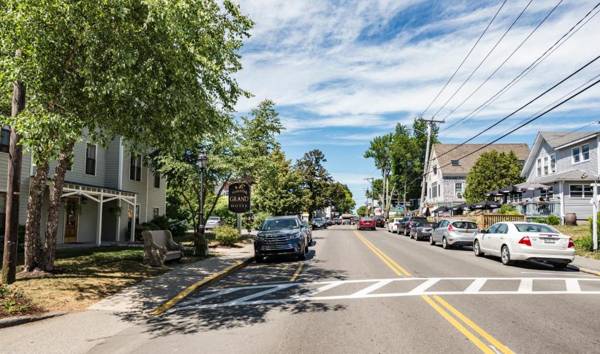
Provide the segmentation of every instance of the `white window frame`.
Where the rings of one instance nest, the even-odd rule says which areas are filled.
[[[88,143],[86,144],[85,153],[85,158],[84,171],[86,175],[92,176],[96,176],[98,167],[97,165],[98,159],[98,145],[96,144]],[[88,151],[88,146],[91,146],[89,145],[94,146],[94,173],[92,174],[88,173],[87,169]]]
[[[552,174],[556,173],[557,169],[555,168],[557,167],[556,160],[556,155],[555,153],[550,155],[550,170],[551,174]]]
[[[540,177],[542,176],[542,161],[541,157],[538,157],[536,163],[536,168],[537,176]]]
[[[550,160],[548,155],[547,155],[543,157],[543,172],[544,176],[548,175],[549,174],[550,166]]]
[[[464,191],[464,187],[463,182],[456,182],[455,181],[454,186],[455,197],[459,198],[461,198]],[[457,186],[461,186],[460,187],[457,191]],[[462,195],[459,197],[458,194]]]
[[[569,197],[575,199],[583,199],[592,198],[593,196],[593,187],[590,186],[592,185],[586,184],[570,184],[569,187]],[[581,187],[581,196],[574,196],[573,197],[571,188],[575,186],[577,186]],[[586,187],[591,189],[587,192],[592,194],[586,196]]]
[[[587,143],[586,144],[582,144],[571,148],[571,158],[572,164],[576,164],[583,163],[589,161],[590,161],[591,156],[590,149],[590,145],[591,144]],[[585,146],[587,149],[587,158],[584,158],[584,154],[583,152]],[[577,157],[578,161],[575,161]]]

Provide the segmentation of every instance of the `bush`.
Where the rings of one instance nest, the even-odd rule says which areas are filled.
[[[574,243],[577,249],[583,250],[586,251],[592,251],[593,249],[593,241],[591,236],[585,236],[587,237],[582,237],[574,240]]]
[[[259,212],[254,214],[253,228],[257,230],[260,229],[260,228],[262,224],[265,220],[267,218],[271,215],[270,214],[266,212]]]
[[[547,224],[552,225],[559,225],[561,220],[560,219],[558,216],[554,215],[549,215],[547,218]]]
[[[509,215],[521,215],[516,209],[516,207],[512,205],[508,204],[502,204],[499,212],[500,214]]]
[[[238,230],[232,227],[225,225],[215,228],[215,237],[219,244],[225,246],[230,246],[228,247],[234,246],[238,242],[239,242],[241,238]]]

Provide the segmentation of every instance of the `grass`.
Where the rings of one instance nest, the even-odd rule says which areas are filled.
[[[39,313],[43,311],[40,307],[35,305],[30,298],[24,295],[23,293],[8,286],[0,284],[0,318],[23,315]]]
[[[562,225],[553,226],[556,228],[562,233],[568,235],[572,237],[574,241],[577,255],[589,258],[598,259],[600,260],[600,253],[591,251],[592,244],[590,232],[590,225],[585,222],[580,222],[577,226]]]
[[[51,274],[42,273],[38,276],[27,278],[18,277],[18,281],[8,287],[11,293],[19,294],[28,299],[35,308],[47,311],[74,311],[83,310],[101,299],[117,292],[140,281],[164,273],[170,269],[166,267],[160,268],[149,267],[143,264],[143,249],[127,247],[101,247],[80,249],[78,248],[57,250],[56,270]],[[198,260],[189,258],[183,260],[186,262]]]

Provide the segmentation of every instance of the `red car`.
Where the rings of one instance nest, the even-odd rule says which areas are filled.
[[[368,217],[361,217],[359,220],[357,228],[358,228],[358,230],[368,229],[372,230],[376,230],[376,221],[374,218]]]

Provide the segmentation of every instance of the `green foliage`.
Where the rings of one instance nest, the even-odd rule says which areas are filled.
[[[362,217],[367,215],[367,207],[363,205],[357,209],[357,214]]]
[[[260,229],[260,228],[265,220],[267,218],[271,216],[272,215],[267,212],[262,211],[254,214],[254,217],[253,228],[257,230]]]
[[[26,297],[23,293],[6,285],[0,284],[0,319],[5,317],[23,315],[39,312],[41,312],[41,309],[33,304],[30,299]]]
[[[472,168],[467,176],[466,185],[466,189],[464,194],[465,198],[468,203],[476,203],[485,200],[488,191],[520,183],[524,180],[520,175],[522,166],[514,152],[505,153],[492,150],[482,154]]]
[[[323,164],[327,161],[322,151],[315,149],[304,154],[302,158],[297,161],[295,167],[302,179],[302,184],[305,191],[303,203],[311,218],[316,210],[326,207],[330,203],[327,192],[332,179]]]
[[[517,211],[515,206],[508,204],[503,204],[500,209],[499,212],[500,214],[509,215],[519,215],[521,214]]]
[[[223,224],[228,226],[235,227],[237,222],[237,215],[228,210],[228,198],[223,196],[219,198],[219,199],[215,207],[214,211],[211,216],[216,216],[220,217],[223,222]]]
[[[593,251],[593,239],[591,235],[589,236],[582,237],[574,239],[574,243],[576,247],[576,249],[584,251]]]
[[[589,227],[589,231],[590,239],[592,238],[593,234],[593,218],[589,216],[588,221]],[[597,229],[600,237],[600,213],[598,213],[597,218]],[[590,242],[592,242],[591,240]]]
[[[237,229],[226,225],[216,227],[215,232],[215,238],[219,243],[220,245],[225,246],[231,247],[236,245],[235,244],[241,240],[240,234]]]
[[[554,215],[548,215],[550,216],[545,216],[537,217],[533,219],[534,222],[541,223],[549,225],[559,225],[560,223],[560,219],[558,216]]]
[[[339,182],[332,182],[330,185],[329,198],[333,207],[335,207],[335,210],[340,213],[348,213],[352,211],[355,206],[355,202],[353,198],[352,194],[347,185],[343,184]]]

